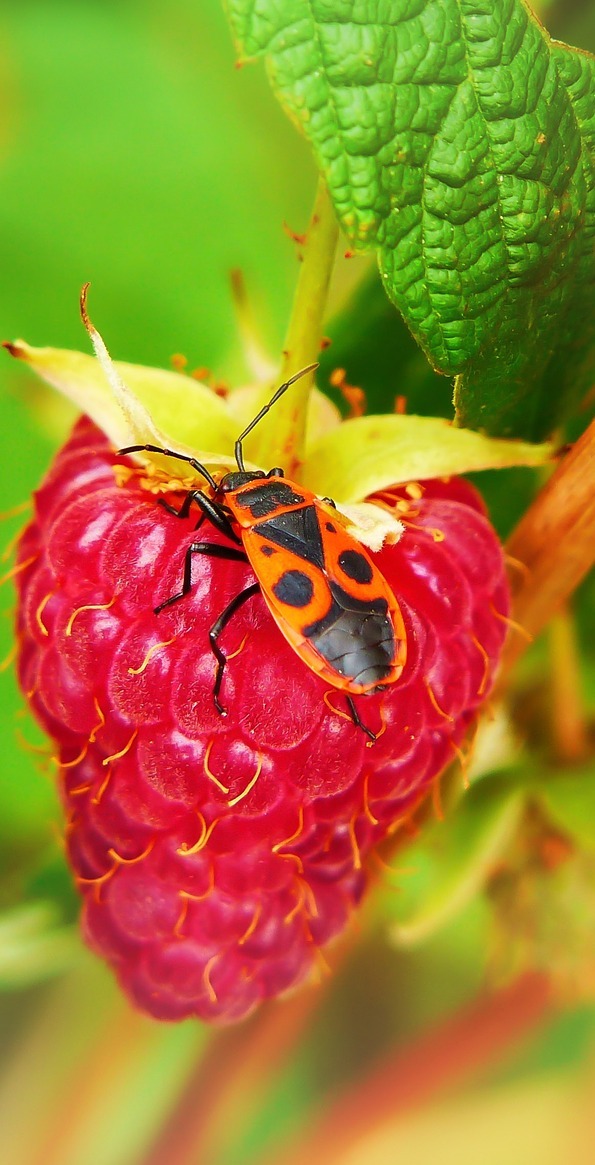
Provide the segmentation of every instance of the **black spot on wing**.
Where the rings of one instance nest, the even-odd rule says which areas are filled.
[[[371,564],[363,554],[357,550],[351,549],[347,549],[342,552],[338,559],[338,565],[344,574],[355,582],[363,584],[368,584],[372,581],[374,574]]]
[[[260,547],[261,553],[267,557],[269,557],[278,552],[275,547],[265,544]]]
[[[268,480],[236,495],[236,504],[249,510],[252,516],[256,519],[274,513],[279,506],[296,505],[305,501],[304,496],[295,491],[292,487],[284,482]]]
[[[286,571],[272,588],[273,592],[280,602],[294,608],[302,608],[308,606],[312,599],[314,592],[314,586],[308,575],[301,571],[295,569]]]
[[[323,547],[316,509],[313,505],[304,505],[297,509],[278,514],[265,521],[257,523],[256,530],[259,534],[280,547],[289,551],[321,569],[324,563]]]

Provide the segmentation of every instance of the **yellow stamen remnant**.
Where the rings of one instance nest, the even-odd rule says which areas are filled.
[[[209,741],[203,761],[203,767],[205,774],[216,786],[220,791],[226,795],[229,795],[230,790],[218,780],[209,767],[209,759],[211,750],[214,743],[214,738]]]
[[[54,761],[59,768],[66,769],[76,767],[86,756],[88,749],[88,741],[84,743],[80,752],[73,760],[66,762],[61,761],[58,757],[54,756],[50,758]]]
[[[88,782],[84,784],[73,788],[68,791],[68,796],[77,796],[82,795],[89,792],[92,787],[92,782]]]
[[[15,660],[18,648],[16,641],[12,645],[9,651],[0,664],[0,673],[3,672],[9,668]]]
[[[530,578],[531,572],[528,566],[519,559],[511,555],[506,551],[504,555],[506,565],[516,571],[525,582]]]
[[[314,892],[309,883],[300,877],[296,880],[301,884],[304,901],[307,907],[308,914],[310,918],[314,918],[318,917],[319,913]]]
[[[83,605],[74,611],[69,620],[65,629],[65,633],[66,637],[70,637],[72,633],[72,628],[75,620],[81,612],[89,610],[106,610],[111,608],[114,604],[116,600],[116,595],[106,604],[89,604]]]
[[[210,999],[213,1004],[217,1004],[218,1001],[217,996],[211,982],[210,976],[212,968],[220,956],[218,952],[209,959],[204,969],[203,976],[203,982],[208,993]]]
[[[289,844],[297,840],[300,836],[303,830],[304,824],[304,810],[301,804],[298,811],[298,826],[294,834],[272,846],[272,852],[278,853]]]
[[[485,691],[486,686],[489,673],[490,661],[487,651],[476,637],[472,634],[471,640],[483,658],[484,664],[484,669],[481,681],[477,693],[477,697],[482,697]]]
[[[0,578],[0,586],[23,571],[38,558],[38,554],[36,553],[14,566]]]
[[[263,759],[261,755],[259,755],[256,771],[248,784],[242,792],[227,802],[229,807],[233,807],[242,800],[249,794],[259,778],[261,772]]]
[[[182,929],[188,913],[189,905],[189,896],[182,891],[180,891],[179,896],[182,902],[180,913],[174,926],[173,931],[177,938],[183,939],[184,937]]]
[[[305,908],[305,893],[304,888],[305,884],[299,876],[296,876],[295,880],[296,892],[296,900],[294,905],[284,918],[284,924],[289,925],[294,918]]]
[[[375,740],[367,739],[365,743],[365,747],[369,748],[373,747],[378,740],[383,736],[386,731],[386,721],[383,708],[381,705],[379,711],[381,722],[380,730],[375,734]]]
[[[89,743],[95,743],[97,732],[105,725],[106,721],[105,717],[99,705],[97,698],[94,696],[94,705],[99,718],[98,722],[91,731],[89,738]]]
[[[53,592],[48,592],[41,601],[38,606],[35,613],[35,618],[42,634],[46,637],[48,637],[49,633],[47,628],[43,622],[41,617],[45,607],[53,595]]]
[[[365,415],[367,405],[365,393],[361,387],[348,383],[346,376],[346,371],[343,367],[334,369],[329,378],[329,383],[339,390],[349,408],[348,418],[353,418]]]
[[[41,745],[35,745],[28,741],[21,730],[17,727],[15,730],[15,736],[19,744],[27,750],[27,751],[41,755],[48,759],[53,760],[58,764],[57,758],[51,757],[47,744]]]
[[[92,799],[92,803],[95,805],[99,804],[106,790],[111,778],[112,772],[111,767],[108,767],[105,777],[98,789],[95,795]]]
[[[372,814],[369,803],[369,786],[370,770],[366,774],[364,781],[363,794],[363,801],[365,814],[372,825],[379,825],[379,820]]]
[[[494,616],[521,635],[528,643],[533,642],[533,636],[519,623],[510,617],[503,614],[496,609],[494,605],[490,602],[490,608]]]
[[[190,856],[199,852],[204,848],[220,818],[216,818],[207,829],[205,818],[198,812],[201,823],[201,834],[198,840],[193,846],[189,847],[184,843],[175,851],[182,856]]]
[[[201,894],[195,894],[185,890],[180,890],[179,895],[180,897],[184,897],[190,901],[201,902],[208,898],[214,889],[215,883],[215,873],[213,864],[211,862],[209,870],[209,883],[206,890]]]
[[[9,540],[3,551],[2,552],[1,559],[4,563],[10,558],[14,550],[20,539],[23,530],[17,530]]]
[[[135,729],[126,745],[119,751],[107,757],[102,760],[102,765],[105,766],[116,760],[120,759],[125,756],[132,746],[138,734],[138,728]]]
[[[406,875],[409,876],[416,873],[416,868],[412,867],[392,866],[387,862],[381,856],[377,851],[373,850],[371,856],[373,860],[381,871],[392,876],[397,876],[401,877]]]
[[[443,710],[438,703],[430,683],[424,678],[424,683],[431,703],[434,708],[443,718],[451,723],[454,723],[454,717]]]
[[[319,947],[314,942],[311,938],[311,941],[314,947],[315,956],[318,966],[319,974],[321,982],[331,974],[331,969],[328,962]]]
[[[470,783],[468,776],[468,757],[451,739],[448,743],[450,748],[452,749],[461,766],[463,781],[463,786],[466,792],[469,789]]]
[[[150,854],[156,843],[156,839],[152,838],[142,853],[132,858],[125,858],[118,854],[116,850],[111,847],[108,851],[108,855],[113,858],[118,865],[133,865],[145,859]]]
[[[245,943],[254,932],[260,919],[262,912],[262,903],[258,902],[254,911],[254,914],[248,927],[242,936],[238,940],[238,945],[244,945]]]
[[[5,511],[0,512],[0,520],[6,520],[19,515],[31,508],[32,504],[30,499],[26,499],[26,500]]]
[[[409,482],[405,487],[406,494],[411,498],[415,500],[419,500],[423,497],[424,489],[420,483],[416,482]]]
[[[284,860],[290,860],[295,862],[300,876],[304,876],[304,868],[302,859],[297,854],[287,851],[289,852],[282,853],[281,856]]]
[[[249,636],[249,631],[244,636],[238,648],[233,652],[226,655],[227,662],[237,657],[243,650],[246,644],[247,640]]]
[[[174,643],[176,636],[167,641],[163,641],[155,644],[151,647],[148,650],[141,665],[137,668],[128,667],[128,674],[133,675],[139,675],[145,670],[150,660],[155,653],[163,647],[166,647]]]
[[[416,524],[406,518],[402,518],[403,522],[407,528],[416,530],[424,534],[430,535],[435,543],[440,543],[445,541],[445,535],[443,531],[436,527],[424,526]]]
[[[81,876],[76,876],[75,880],[78,886],[90,885],[94,887],[95,897],[96,902],[100,902],[101,891],[103,884],[109,880],[115,873],[118,866],[116,862],[112,867],[103,874],[95,877],[86,878]]]
[[[356,829],[357,815],[354,815],[349,822],[349,833],[354,859],[354,868],[359,870],[362,866],[361,857],[356,835]]]
[[[332,702],[330,698],[337,689],[328,689],[323,695],[324,702],[328,709],[338,716],[339,716],[351,722],[351,716],[346,712],[336,707]]]

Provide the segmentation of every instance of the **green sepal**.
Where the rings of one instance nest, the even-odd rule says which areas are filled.
[[[314,446],[302,468],[301,479],[309,488],[343,502],[358,501],[375,492],[399,483],[449,476],[476,470],[522,465],[531,466],[544,464],[554,451],[550,444],[535,445],[486,437],[474,431],[458,428],[440,418],[400,415],[378,415],[351,419],[329,432]]]
[[[193,378],[171,371],[114,361],[112,366],[120,380],[126,408],[126,413],[97,357],[74,351],[32,347],[20,339],[4,345],[8,351],[87,414],[106,434],[117,449],[128,444],[150,442],[191,454],[204,464],[226,468],[235,468],[234,445],[240,432],[254,416],[263,396],[262,386],[246,386],[231,391],[225,399]],[[340,415],[334,404],[315,387],[309,396],[306,441],[306,451],[324,434],[340,425]],[[274,445],[274,416],[263,419],[259,445],[265,459],[262,469],[269,469],[272,463],[267,450],[267,428],[270,435],[269,444]],[[188,475],[173,460],[147,454],[146,459],[184,476]],[[246,466],[253,467],[249,457],[250,442],[246,444]],[[266,398],[273,394],[274,384],[266,393]]]
[[[74,403],[104,431],[116,448],[129,444],[153,440],[156,432],[161,436],[161,443],[173,445],[175,449],[191,449],[198,460],[221,461],[221,453],[232,457],[236,427],[224,400],[207,387],[192,378],[175,372],[114,361],[114,367],[132,399],[140,404],[153,423],[152,431],[141,433],[133,432],[97,358],[80,352],[48,348],[33,348],[20,339],[4,345],[11,354],[25,363],[40,377]]]
[[[419,839],[402,851],[403,872],[398,874],[398,893],[389,890],[383,894],[383,905],[390,920],[390,934],[395,944],[403,947],[416,945],[431,937],[456,916],[482,888],[517,831],[526,801],[526,792],[507,776],[495,776],[483,780],[469,791],[443,821],[435,821],[425,826]]]

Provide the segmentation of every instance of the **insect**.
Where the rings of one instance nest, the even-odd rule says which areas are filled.
[[[154,608],[156,614],[186,596],[192,587],[192,557],[197,554],[249,563],[257,579],[233,598],[209,630],[210,645],[217,663],[213,695],[218,714],[227,715],[220,696],[227,658],[218,641],[226,625],[242,604],[260,591],[281,633],[308,667],[335,688],[345,694],[352,721],[374,742],[377,736],[361,721],[352,696],[379,692],[400,678],[406,659],[406,634],[400,609],[391,588],[360,543],[346,531],[330,498],[321,498],[286,477],[279,466],[266,472],[245,470],[242,442],[296,380],[313,370],[314,363],[284,382],[234,442],[237,468],[216,479],[196,458],[151,444],[129,446],[118,451],[122,454],[144,451],[160,453],[188,463],[209,484],[211,497],[202,488],[189,489],[179,509],[160,498],[160,504],[175,517],[186,519],[194,503],[202,513],[195,530],[207,522],[224,535],[230,546],[195,540],[186,549],[181,589]]]

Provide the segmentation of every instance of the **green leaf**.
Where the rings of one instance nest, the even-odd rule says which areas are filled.
[[[550,433],[570,412],[591,385],[593,379],[595,326],[595,100],[595,57],[556,43],[550,45],[551,55],[570,102],[570,121],[564,103],[558,99],[556,109],[561,118],[559,166],[573,166],[577,143],[580,149],[579,162],[573,181],[561,195],[562,201],[550,197],[543,207],[544,223],[535,222],[541,236],[546,227],[546,216],[557,215],[566,222],[568,241],[557,251],[554,245],[554,229],[550,226],[550,245],[542,248],[543,283],[536,286],[531,299],[522,288],[510,293],[511,320],[504,317],[494,336],[491,359],[486,363],[482,353],[475,356],[455,384],[455,400],[458,422],[469,427],[483,427],[496,434],[512,433],[536,440]],[[515,301],[518,305],[518,317],[514,320]]]
[[[302,468],[301,481],[316,492],[342,502],[355,502],[377,491],[395,484],[457,474],[473,470],[518,465],[535,465],[544,463],[552,455],[552,447],[490,438],[469,430],[457,428],[441,418],[387,415],[353,418],[327,433],[313,448]]]
[[[479,891],[516,832],[525,802],[525,792],[508,779],[494,778],[484,780],[465,795],[455,810],[443,821],[434,822],[425,828],[420,838],[404,851],[403,862],[406,869],[399,882],[399,894],[386,895],[391,916],[397,920],[391,925],[391,935],[398,946],[409,946],[424,941],[452,919]]]
[[[589,195],[589,114],[585,80],[590,70],[589,58],[555,46],[521,0],[504,0],[488,5],[478,0],[394,0],[389,6],[380,0],[288,0],[228,0],[229,16],[243,56],[266,54],[272,83],[286,109],[312,143],[342,225],[355,247],[377,247],[384,286],[436,368],[461,377],[456,388],[459,423],[498,435],[519,435],[535,440],[547,434],[566,408],[565,386],[558,384],[553,400],[540,418],[545,373],[560,344],[570,345],[579,335],[571,303],[585,294],[592,275],[588,260],[592,212]]]
[[[539,797],[551,819],[563,830],[568,833],[587,849],[595,851],[595,784],[593,766],[589,765],[583,768],[555,773],[546,778],[542,776],[535,788],[535,794]]]
[[[17,908],[0,916],[0,989],[9,989],[28,986],[64,971],[75,961],[80,951],[80,939],[74,927],[59,925],[54,905],[49,902],[37,901]]]
[[[421,415],[452,417],[452,381],[433,370],[399,314],[387,298],[373,266],[325,326],[331,345],[320,353],[319,383],[323,384],[337,367],[346,369],[347,382],[363,388],[367,404],[367,413],[394,412],[396,396],[405,397],[405,412]],[[331,387],[327,391],[335,395],[336,390]]]

